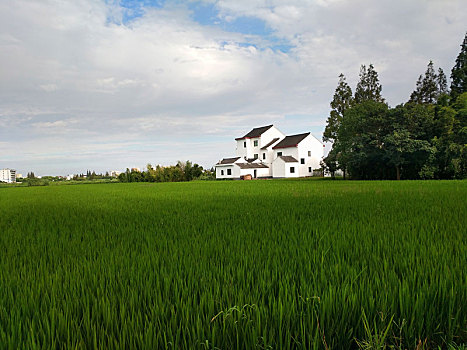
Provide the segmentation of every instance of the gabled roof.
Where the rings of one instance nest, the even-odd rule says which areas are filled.
[[[298,162],[298,160],[291,156],[279,156],[278,158],[282,159],[283,161],[287,163],[291,163]]]
[[[236,140],[240,140],[250,138],[255,138],[259,137],[265,132],[270,129],[273,125],[271,123],[271,125],[255,128],[253,129],[248,133],[242,137],[238,138],[236,138]]]
[[[293,147],[297,147],[299,143],[309,135],[310,135],[310,132],[307,133],[288,136],[287,136],[276,145],[272,148],[274,149],[283,148]]]
[[[264,168],[270,168],[266,165],[261,163],[239,163],[235,164],[237,165],[242,169],[247,169]]]
[[[281,138],[275,138],[267,144],[265,146],[261,147],[262,151],[264,149],[266,149],[279,140]]]
[[[217,163],[217,165],[224,164],[232,164],[239,159],[241,158],[239,157],[235,157],[233,158],[225,158],[221,160],[221,161]]]

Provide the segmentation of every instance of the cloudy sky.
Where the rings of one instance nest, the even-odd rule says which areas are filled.
[[[210,168],[220,158],[235,155],[234,138],[242,135],[254,127],[273,123],[286,134],[310,131],[320,139],[329,111],[329,104],[342,71],[354,90],[360,65],[373,63],[379,74],[385,99],[393,106],[407,100],[419,74],[423,73],[430,58],[449,75],[467,28],[467,0],[351,0],[204,0],[200,1],[128,0],[16,0],[0,2],[0,168],[9,167],[24,173],[32,171],[43,176],[83,172],[87,169],[102,171],[152,164],[169,164],[188,159]]]

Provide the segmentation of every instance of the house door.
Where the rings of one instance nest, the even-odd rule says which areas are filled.
[[[255,168],[254,173],[254,178],[258,177],[257,176],[257,171]]]

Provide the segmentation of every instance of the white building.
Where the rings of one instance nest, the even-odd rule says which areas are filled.
[[[253,129],[243,137],[236,138],[236,157],[230,158],[224,158],[215,165],[216,171],[216,178],[221,179],[240,179],[242,176],[249,175],[253,178],[265,178],[304,177],[313,175],[313,169],[319,168],[324,153],[323,144],[310,133],[286,136],[273,125],[270,125]]]
[[[121,172],[120,171],[112,170],[109,172],[108,171],[109,175],[109,176],[113,177],[117,177],[119,176]]]
[[[5,169],[1,169],[0,172],[0,182],[13,183],[17,182],[16,181],[16,170],[15,170],[7,168]]]

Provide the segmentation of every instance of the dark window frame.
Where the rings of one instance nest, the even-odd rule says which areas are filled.
[[[295,167],[290,167],[290,171],[291,175],[293,173],[295,173]]]
[[[231,169],[227,169],[227,175],[232,175]]]
[[[300,161],[301,164],[305,164],[305,158],[301,158]]]

